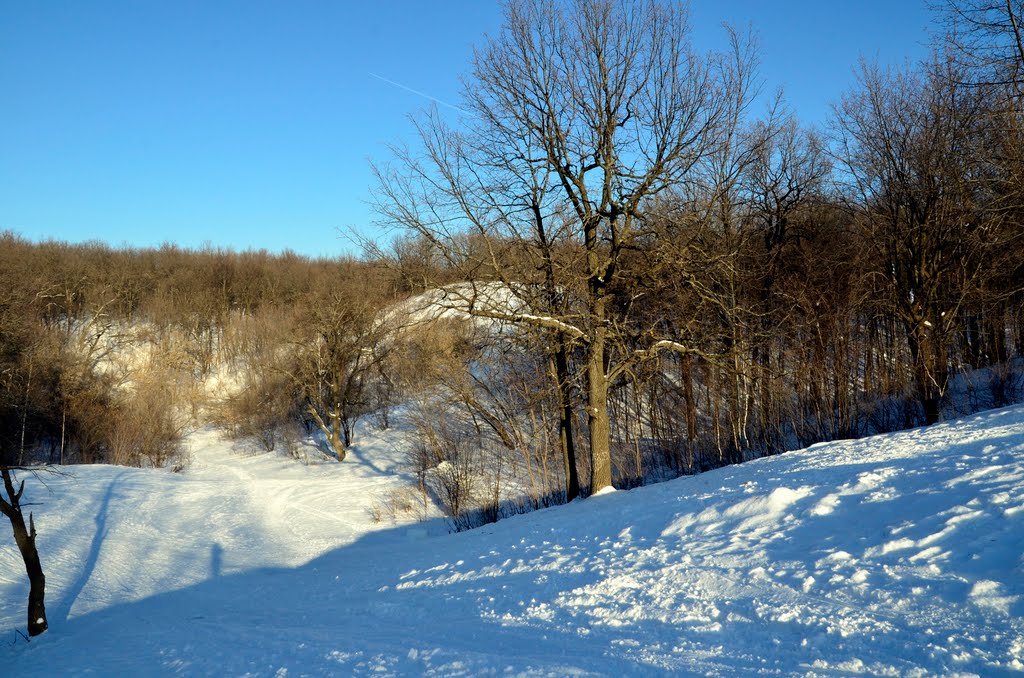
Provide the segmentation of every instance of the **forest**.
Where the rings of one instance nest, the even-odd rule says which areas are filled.
[[[581,1],[573,3],[512,2],[502,32],[479,46],[470,65],[463,107],[472,114],[457,124],[434,109],[417,117],[418,140],[376,165],[378,213],[393,234],[348,259],[314,260],[286,252],[117,248],[101,243],[31,242],[7,231],[0,240],[0,466],[97,463],[180,468],[187,464],[181,437],[191,426],[210,425],[294,454],[297,440],[313,435],[325,454],[343,463],[360,419],[387,428],[397,407],[414,422],[417,444],[409,462],[423,485],[430,483],[459,528],[598,492],[607,487],[627,488],[833,440],[904,429],[1018,401],[1024,396],[1024,53],[1021,4],[961,0],[937,11],[940,30],[928,60],[887,70],[866,61],[825,128],[809,128],[758,78],[756,37],[733,30],[728,50],[704,54],[692,48],[684,4]]]

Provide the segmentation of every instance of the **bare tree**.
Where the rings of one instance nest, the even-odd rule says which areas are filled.
[[[29,354],[38,338],[38,326],[34,323],[29,310],[30,302],[33,296],[27,288],[18,289],[16,281],[6,287],[5,299],[0,300],[0,476],[3,482],[3,490],[0,494],[0,512],[10,521],[16,542],[23,559],[30,584],[28,607],[28,632],[33,636],[43,633],[47,628],[44,600],[45,580],[35,542],[36,531],[31,512],[26,523],[24,512],[24,479],[19,484],[14,474],[25,460],[26,446],[35,444],[35,431],[30,431],[29,410],[37,410],[40,392],[32,380],[40,381]]]
[[[942,30],[936,35],[938,48],[949,50],[965,63],[964,73],[958,73],[965,85],[984,90],[992,101],[987,122],[988,137],[977,151],[987,162],[986,184],[983,188],[986,216],[992,228],[1019,232],[1024,213],[1024,0],[944,0],[933,4]],[[968,318],[967,341],[972,363],[976,365],[1007,361],[1011,351],[1004,336],[1009,326],[1018,328],[1010,334],[1021,337],[1018,313],[1024,293],[1024,267],[1019,258],[1004,269],[1001,281],[994,279],[988,290],[990,298]]]
[[[0,512],[8,518],[12,526],[16,543],[22,556],[30,584],[27,615],[29,636],[41,635],[48,627],[44,601],[45,587],[45,578],[35,541],[37,534],[32,514],[29,513],[27,525],[24,515],[24,506],[22,502],[25,485],[24,478],[18,483],[14,474],[16,468],[0,464],[0,475],[3,481],[5,495],[0,495]]]
[[[423,157],[398,149],[394,166],[377,168],[380,183],[379,210],[389,221],[422,234],[469,281],[499,280],[528,301],[523,308],[502,310],[467,299],[471,313],[527,324],[551,333],[555,344],[582,355],[583,391],[589,431],[590,492],[611,486],[609,389],[632,365],[665,350],[690,351],[694,348],[643,329],[633,332],[644,339],[639,349],[616,339],[628,324],[629,303],[617,303],[623,255],[637,250],[648,232],[644,213],[661,193],[694,180],[736,123],[735,104],[741,98],[754,61],[750,45],[735,35],[731,54],[698,55],[690,46],[686,4],[613,0],[516,0],[505,6],[505,27],[475,52],[472,71],[465,83],[465,127],[455,130],[436,112],[418,121]]]
[[[996,253],[1007,244],[990,228],[978,203],[978,179],[985,173],[984,163],[977,155],[988,110],[986,90],[963,85],[963,72],[954,60],[937,57],[917,70],[886,72],[864,65],[858,87],[836,107],[836,132],[841,162],[862,215],[864,232],[887,309],[902,325],[911,357],[918,396],[927,424],[938,421],[950,374],[950,351],[964,307],[983,286]]]
[[[353,428],[357,420],[371,411],[372,381],[379,377],[378,370],[392,346],[388,338],[391,327],[381,316],[383,291],[366,268],[350,265],[340,278],[326,280],[324,288],[315,290],[293,348],[293,363],[287,371],[302,393],[306,406],[306,413],[325,436],[332,451],[340,461],[345,459],[348,447],[352,444]]]
[[[844,312],[825,314],[846,296],[842,264],[835,260],[840,251],[828,223],[826,184],[833,170],[821,135],[800,126],[794,114],[785,113],[757,126],[762,142],[753,146],[754,157],[747,167],[743,181],[750,203],[749,213],[753,235],[747,245],[744,267],[750,280],[747,303],[751,317],[751,367],[758,385],[756,418],[764,451],[784,450],[785,429],[813,420],[819,424],[830,415],[809,417],[789,410],[786,388],[785,350],[792,344],[802,345],[816,356],[814,376],[805,372],[798,378],[806,383],[815,380],[812,389],[823,395],[831,375],[840,383],[827,414],[835,413],[847,390],[849,361],[828,360],[830,350],[850,338]],[[813,246],[815,239],[830,238],[829,253]],[[835,287],[822,283],[821,278],[839,284]],[[834,428],[830,438],[841,434]]]
[[[944,0],[931,4],[937,11],[945,30],[940,37],[941,43],[953,46],[959,55],[966,58],[972,72],[964,82],[986,85],[1007,85],[1019,97],[1024,96],[1024,0]]]

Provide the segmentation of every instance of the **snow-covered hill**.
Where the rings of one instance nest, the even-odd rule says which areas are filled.
[[[243,454],[207,430],[192,439],[194,465],[184,473],[105,467],[78,467],[72,477],[30,481],[48,587],[49,632],[27,645],[14,631],[24,626],[25,577],[9,535],[0,540],[0,666],[18,676],[98,675],[208,675],[212,676],[401,675],[1024,675],[1024,408],[1017,406],[926,429],[856,441],[834,443],[633,491],[611,493],[460,534],[437,534],[437,525],[374,523],[368,508],[382,490],[401,485],[401,443],[384,434],[368,435],[346,463],[302,465],[270,454]]]

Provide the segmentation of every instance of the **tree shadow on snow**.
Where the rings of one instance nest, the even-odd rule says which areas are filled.
[[[906,461],[849,461],[850,473],[828,471],[852,481],[872,473],[898,484],[894,498],[866,502],[867,492],[842,496],[832,513],[813,510],[838,488],[806,455],[779,456],[759,474],[729,469],[642,489],[647,504],[636,503],[634,492],[620,492],[518,517],[463,533],[426,537],[437,525],[380,529],[297,568],[253,570],[214,578],[189,587],[75,617],[31,644],[0,649],[0,666],[14,662],[20,676],[64,675],[70,673],[176,675],[304,675],[477,675],[481,673],[642,676],[806,672],[816,657],[893,664],[918,633],[892,614],[884,618],[896,626],[891,640],[871,629],[828,635],[829,613],[846,615],[854,601],[822,597],[809,611],[817,620],[785,613],[789,602],[818,593],[792,577],[761,586],[747,573],[758,565],[814,574],[820,560],[843,550],[862,560],[868,547],[882,543],[876,531],[912,522],[913,539],[922,539],[943,525],[941,514],[956,497],[940,490],[986,460],[991,445],[1005,456],[1009,441],[995,436],[943,447]],[[671,529],[678,515],[700,513],[703,499],[721,510],[750,496],[739,482],[757,478],[756,496],[769,495],[774,486],[809,487],[811,492],[785,510],[796,519],[759,543],[768,562],[726,566],[714,561],[720,552],[697,538]],[[107,507],[115,489],[112,482],[96,515],[97,530],[82,575],[63,595],[65,616],[92,573],[102,544]],[[663,607],[674,597],[680,610],[706,602],[719,610],[691,618]],[[984,557],[978,568],[988,567],[1021,545],[1019,536],[1006,535],[1011,543]],[[697,545],[708,551],[707,565],[681,558]],[[909,493],[920,507],[909,516],[895,500]],[[219,573],[217,545],[210,552],[211,573]],[[960,565],[971,576],[982,576],[965,556]],[[962,464],[936,464],[937,453]],[[1008,611],[1016,616],[1024,612],[1019,601]],[[740,531],[720,535],[727,542]]]
[[[595,524],[595,531],[548,529],[522,517],[508,520],[515,538],[495,544],[489,534],[495,527],[428,538],[415,526],[381,530],[294,569],[260,569],[214,578],[192,586],[76,617],[32,643],[0,651],[19,666],[19,676],[63,675],[74,672],[107,675],[142,672],[152,675],[276,675],[283,667],[291,675],[424,675],[476,675],[487,672],[641,676],[702,674],[716,662],[705,657],[689,669],[686,657],[667,664],[663,658],[693,630],[686,624],[669,624],[653,619],[625,620],[622,626],[601,617],[600,606],[554,604],[558,598],[601,588],[606,573],[585,566],[595,550],[625,528],[629,518],[622,516]],[[726,661],[727,671],[755,670],[757,660],[732,658]],[[216,571],[217,548],[211,550],[211,570]],[[73,588],[80,591],[88,577],[81,577]],[[540,558],[542,567],[521,566]],[[601,515],[619,516],[617,508]],[[557,510],[579,511],[578,505]],[[661,646],[660,654],[647,651]]]
[[[103,545],[108,533],[107,520],[111,502],[120,483],[125,474],[121,473],[111,480],[100,501],[93,518],[95,528],[88,552],[85,558],[78,576],[67,588],[60,600],[50,611],[48,616],[52,619],[63,620],[68,620],[72,609],[75,603],[94,573]]]

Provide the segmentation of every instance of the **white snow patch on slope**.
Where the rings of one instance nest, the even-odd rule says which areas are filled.
[[[73,478],[50,481],[51,493],[30,481],[48,590],[51,630],[30,644],[14,641],[23,622],[26,588],[15,548],[0,540],[0,642],[0,666],[15,666],[19,675],[504,675],[1014,675],[1024,668],[1024,410],[1018,406],[920,430],[832,444],[515,518],[467,533],[440,536],[431,528],[373,524],[366,511],[375,489],[401,483],[401,443],[370,435],[345,463],[303,467],[268,454],[243,456],[208,431],[194,439],[195,467],[183,474],[108,467],[79,467]]]

